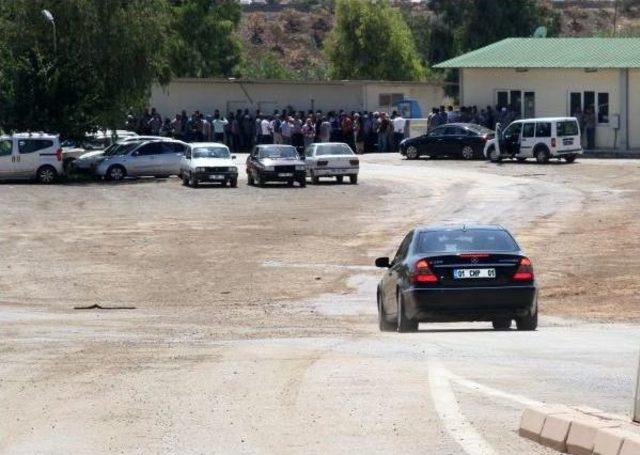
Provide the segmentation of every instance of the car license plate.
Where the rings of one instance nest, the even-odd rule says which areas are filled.
[[[223,175],[209,175],[209,179],[212,180],[224,180],[225,178],[225,176]]]
[[[466,279],[483,278],[487,278],[491,279],[496,277],[496,273],[494,268],[488,268],[486,269],[454,269],[453,273],[454,279]]]
[[[281,177],[293,177],[294,174],[292,173],[279,173],[278,176]]]

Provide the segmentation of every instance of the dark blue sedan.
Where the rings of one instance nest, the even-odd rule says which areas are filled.
[[[519,246],[511,234],[501,226],[446,226],[418,227],[409,232],[402,242],[394,258],[383,257],[376,259],[376,266],[386,269],[378,286],[377,299],[380,330],[405,332],[417,330],[419,322],[491,321],[495,329],[502,330],[509,329],[514,319],[518,330],[536,330],[538,321],[537,290],[531,260],[523,254]]]
[[[452,123],[437,127],[423,135],[403,140],[399,145],[400,153],[410,159],[417,159],[422,156],[435,157],[453,157],[468,160],[482,157],[486,141],[494,137],[494,131],[479,125],[468,123]]]

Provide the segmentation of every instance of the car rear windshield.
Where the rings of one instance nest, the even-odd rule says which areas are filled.
[[[485,135],[489,135],[494,133],[494,131],[490,129],[480,125],[474,124],[471,124],[467,125],[467,128],[478,135],[482,136]]]
[[[567,121],[561,121],[557,123],[557,134],[559,137],[570,136],[575,136],[579,135],[579,130],[577,122],[573,120]]]
[[[422,232],[419,236],[417,247],[419,253],[443,253],[476,252],[515,252],[519,250],[518,246],[510,234],[505,231],[490,229],[470,229],[468,230],[456,229],[451,230],[433,231]]]
[[[272,146],[274,147],[260,148],[259,153],[259,158],[297,158],[298,156],[297,152],[295,148],[291,146]]]
[[[230,154],[229,150],[225,147],[215,146],[209,146],[207,147],[198,147],[193,149],[193,158],[229,158]]]
[[[344,155],[352,155],[354,154],[350,147],[345,144],[333,144],[329,145],[316,145],[316,155],[319,156]]]

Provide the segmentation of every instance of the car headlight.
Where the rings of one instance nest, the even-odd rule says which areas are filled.
[[[199,173],[201,173],[205,172],[205,168],[203,167],[196,167],[195,171]]]
[[[296,165],[296,167],[295,167],[297,171],[305,170],[306,168],[306,166],[302,165]]]
[[[265,166],[264,169],[266,171],[274,171],[274,167],[272,166]]]
[[[234,166],[230,167],[229,168],[229,172],[236,173],[234,172],[238,172],[238,168]]]

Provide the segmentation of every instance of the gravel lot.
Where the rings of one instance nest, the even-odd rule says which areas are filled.
[[[0,414],[0,453],[159,453],[244,452],[248,453],[473,452],[461,439],[472,427],[496,452],[545,452],[514,435],[523,400],[505,403],[468,391],[460,377],[536,400],[591,405],[611,412],[626,413],[638,341],[640,247],[640,161],[581,160],[572,165],[501,164],[442,160],[407,162],[394,155],[363,156],[359,185],[323,184],[302,189],[274,185],[264,189],[248,187],[243,177],[238,188],[184,188],[178,179],[145,179],[117,184],[95,183],[43,186],[21,183],[0,183],[0,338],[0,395],[5,411]],[[500,223],[512,230],[533,259],[541,286],[542,329],[533,334],[481,331],[488,324],[422,325],[427,332],[404,336],[377,333],[373,296],[379,272],[370,268],[375,255],[390,255],[411,225],[460,221]],[[437,385],[450,386],[463,420],[441,415]],[[78,310],[96,304],[112,310]],[[546,378],[543,387],[534,377]]]

